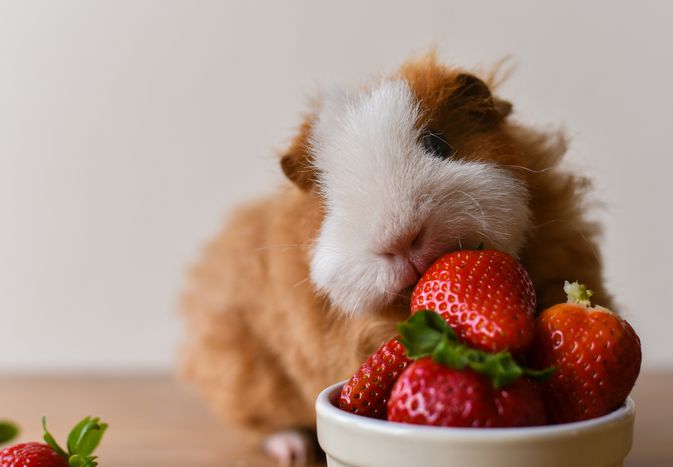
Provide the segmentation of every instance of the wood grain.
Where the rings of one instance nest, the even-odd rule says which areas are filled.
[[[156,466],[175,467],[264,467],[273,465],[257,450],[258,440],[237,432],[219,423],[191,390],[168,376],[144,377],[47,377],[5,376],[0,379],[0,416],[16,420],[23,428],[21,440],[36,440],[41,438],[40,417],[46,414],[50,430],[60,439],[64,439],[69,428],[85,415],[99,415],[111,425],[98,453],[102,467]],[[673,416],[673,372],[651,372],[642,375],[632,395],[637,406],[635,443],[625,465],[629,467],[662,467],[673,466],[673,430],[669,427]]]

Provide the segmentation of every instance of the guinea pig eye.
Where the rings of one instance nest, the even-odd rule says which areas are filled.
[[[422,135],[422,143],[425,150],[431,153],[435,156],[443,159],[447,159],[453,157],[457,151],[438,134],[432,131],[428,131]]]

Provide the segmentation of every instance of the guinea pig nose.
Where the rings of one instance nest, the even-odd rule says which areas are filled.
[[[412,250],[417,249],[420,247],[422,241],[422,237],[424,232],[424,228],[422,228],[418,230],[416,234],[413,238],[411,242],[411,248]]]
[[[421,243],[423,231],[423,229],[416,230],[412,230],[397,237],[384,248],[382,252],[383,256],[390,257],[401,257],[408,258],[413,250],[418,249]]]

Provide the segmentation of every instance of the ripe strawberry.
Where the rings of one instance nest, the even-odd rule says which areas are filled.
[[[46,421],[43,417],[44,439],[47,444],[34,442],[17,444],[0,450],[0,467],[23,467],[28,466],[51,467],[97,467],[96,456],[90,456],[97,446],[107,427],[106,423],[101,423],[98,418],[87,417],[83,420],[70,432],[67,442],[67,452],[60,447],[46,428]]]
[[[493,250],[466,250],[450,253],[440,258],[425,272],[413,291],[411,302],[411,313],[426,309],[435,311],[440,314],[464,342],[476,348],[492,352],[507,350],[517,354],[525,350],[532,342],[534,330],[534,316],[536,305],[535,290],[527,271],[512,257],[505,253]]]
[[[19,444],[0,450],[0,467],[20,467],[33,465],[43,467],[69,467],[68,460],[56,452],[48,444],[34,442]]]
[[[388,404],[388,421],[444,426],[483,427],[499,427],[537,425],[545,423],[544,407],[537,386],[529,380],[520,376],[547,377],[550,370],[534,371],[519,366],[509,352],[487,353],[458,342],[456,334],[437,313],[430,311],[420,311],[398,326],[401,341],[405,347],[407,356],[418,360],[410,364],[400,376],[394,386]]]
[[[360,415],[382,419],[386,418],[386,406],[392,387],[399,375],[411,360],[406,358],[403,345],[396,339],[392,339],[371,355],[367,359],[343,387],[339,401],[339,408]]]
[[[531,361],[540,367],[551,365],[556,368],[555,374],[542,384],[543,395],[551,420],[556,423],[584,420],[607,414],[620,406],[631,390],[639,373],[641,361],[641,351],[640,340],[631,326],[616,314],[603,307],[590,305],[591,292],[576,282],[572,284],[566,282],[564,288],[568,296],[568,302],[550,307],[538,316],[536,324],[536,338],[530,350]]]
[[[388,404],[388,421],[437,426],[472,427],[508,427],[541,425],[545,423],[545,416],[543,404],[537,388],[527,378],[519,378],[508,386],[497,390],[489,378],[470,369],[458,370],[449,368],[426,357],[413,362],[402,374],[394,386]]]

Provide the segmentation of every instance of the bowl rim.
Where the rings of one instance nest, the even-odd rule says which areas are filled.
[[[553,436],[575,435],[580,432],[596,429],[601,429],[609,425],[622,422],[635,415],[635,404],[629,396],[623,405],[607,415],[583,421],[560,424],[528,427],[488,428],[477,429],[466,427],[440,427],[391,422],[384,420],[370,418],[349,413],[338,408],[332,401],[347,381],[345,380],[329,386],[319,393],[315,403],[318,425],[322,418],[341,425],[381,434],[412,436],[421,437],[425,439],[455,439],[504,440],[542,438]]]

